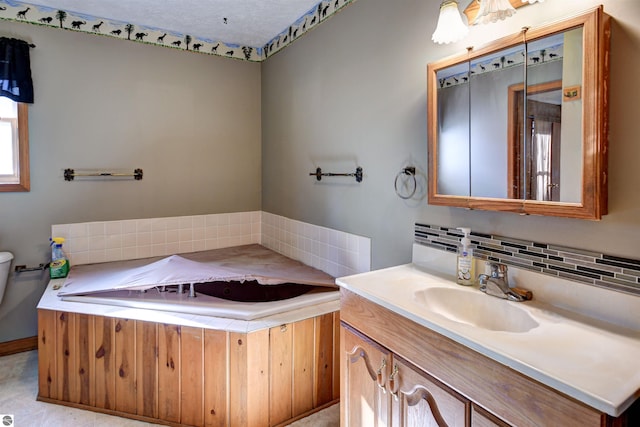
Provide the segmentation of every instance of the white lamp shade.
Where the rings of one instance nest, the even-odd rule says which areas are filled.
[[[461,40],[465,36],[466,36],[469,30],[462,20],[458,7],[457,1],[453,0],[444,0],[440,7],[440,12],[436,29],[432,36],[432,41],[439,44],[447,44]]]
[[[495,22],[511,16],[517,12],[511,4],[509,0],[480,0],[480,7],[476,18],[473,24],[483,23],[483,24]]]

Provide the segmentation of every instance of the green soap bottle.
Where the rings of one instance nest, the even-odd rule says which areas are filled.
[[[64,278],[68,275],[69,271],[69,262],[65,255],[63,250],[62,245],[65,239],[60,237],[56,237],[49,239],[51,240],[52,254],[52,259],[49,266],[50,276],[51,279]]]

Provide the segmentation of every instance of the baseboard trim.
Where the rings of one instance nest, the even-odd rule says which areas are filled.
[[[33,350],[37,349],[38,340],[38,336],[34,336],[21,339],[5,342],[0,343],[0,356],[4,356],[21,352]]]

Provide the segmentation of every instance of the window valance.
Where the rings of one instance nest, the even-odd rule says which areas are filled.
[[[17,102],[30,103],[34,103],[34,93],[30,67],[29,44],[22,40],[12,38],[0,37],[0,96],[7,97]]]

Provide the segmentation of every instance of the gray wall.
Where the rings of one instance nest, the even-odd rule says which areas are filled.
[[[640,170],[637,166],[640,152],[637,136],[640,132],[640,87],[637,83],[637,71],[640,67],[640,3],[636,0],[573,0],[551,1],[521,8],[514,17],[499,23],[473,27],[467,39],[453,45],[435,45],[429,39],[435,27],[439,1],[407,0],[392,2],[381,0],[359,0],[329,21],[265,63],[263,67],[263,210],[372,237],[372,267],[379,268],[410,261],[413,226],[415,221],[445,226],[469,226],[476,231],[558,244],[640,259]],[[404,165],[413,164],[425,175],[427,158],[426,113],[426,63],[463,51],[468,44],[478,46],[492,39],[517,32],[525,25],[533,26],[586,10],[599,4],[614,18],[611,55],[609,191],[609,213],[601,222],[477,211],[428,205],[424,198],[415,203],[404,202],[393,193],[394,176]],[[357,163],[365,169],[365,180],[360,186],[350,185],[346,179],[330,179],[319,185],[306,174],[317,166],[338,171]]]
[[[47,258],[50,225],[55,223],[254,210],[260,209],[311,223],[371,237],[374,269],[410,261],[414,221],[450,226],[468,226],[477,231],[584,248],[640,259],[637,243],[640,239],[640,146],[635,142],[640,130],[640,85],[636,84],[640,60],[640,3],[636,0],[574,0],[550,1],[522,8],[508,21],[473,28],[468,38],[454,45],[438,46],[429,41],[435,26],[439,0],[359,0],[263,64],[259,65],[17,23],[3,22],[0,35],[24,38],[38,45],[32,52],[37,101],[30,109],[31,193],[0,194],[0,249],[13,251],[19,264],[36,265]],[[610,214],[597,222],[474,211],[427,205],[424,195],[426,167],[426,64],[518,30],[522,27],[556,19],[601,3],[614,18],[612,48],[610,174]],[[0,342],[36,335],[36,305],[47,279],[34,272],[11,278],[5,300],[0,307]],[[143,167],[146,176],[142,182],[63,182],[64,167]],[[394,176],[406,165],[415,165],[420,175],[420,197],[407,202],[394,195]],[[352,172],[358,164],[364,168],[365,178],[361,185],[348,178],[327,178],[319,183],[307,175],[318,166],[329,172]]]
[[[261,116],[260,65],[95,36],[4,21],[0,30],[0,35],[25,39],[37,46],[31,53],[36,102],[29,107],[31,191],[27,193],[0,193],[0,249],[15,253],[14,264],[37,265],[50,257],[48,242],[51,224],[259,210],[261,206]],[[36,305],[48,280],[48,274],[18,273],[11,277],[4,300],[0,306],[0,342],[36,335]],[[138,168],[144,169],[143,181],[64,181],[62,171],[66,168]]]

